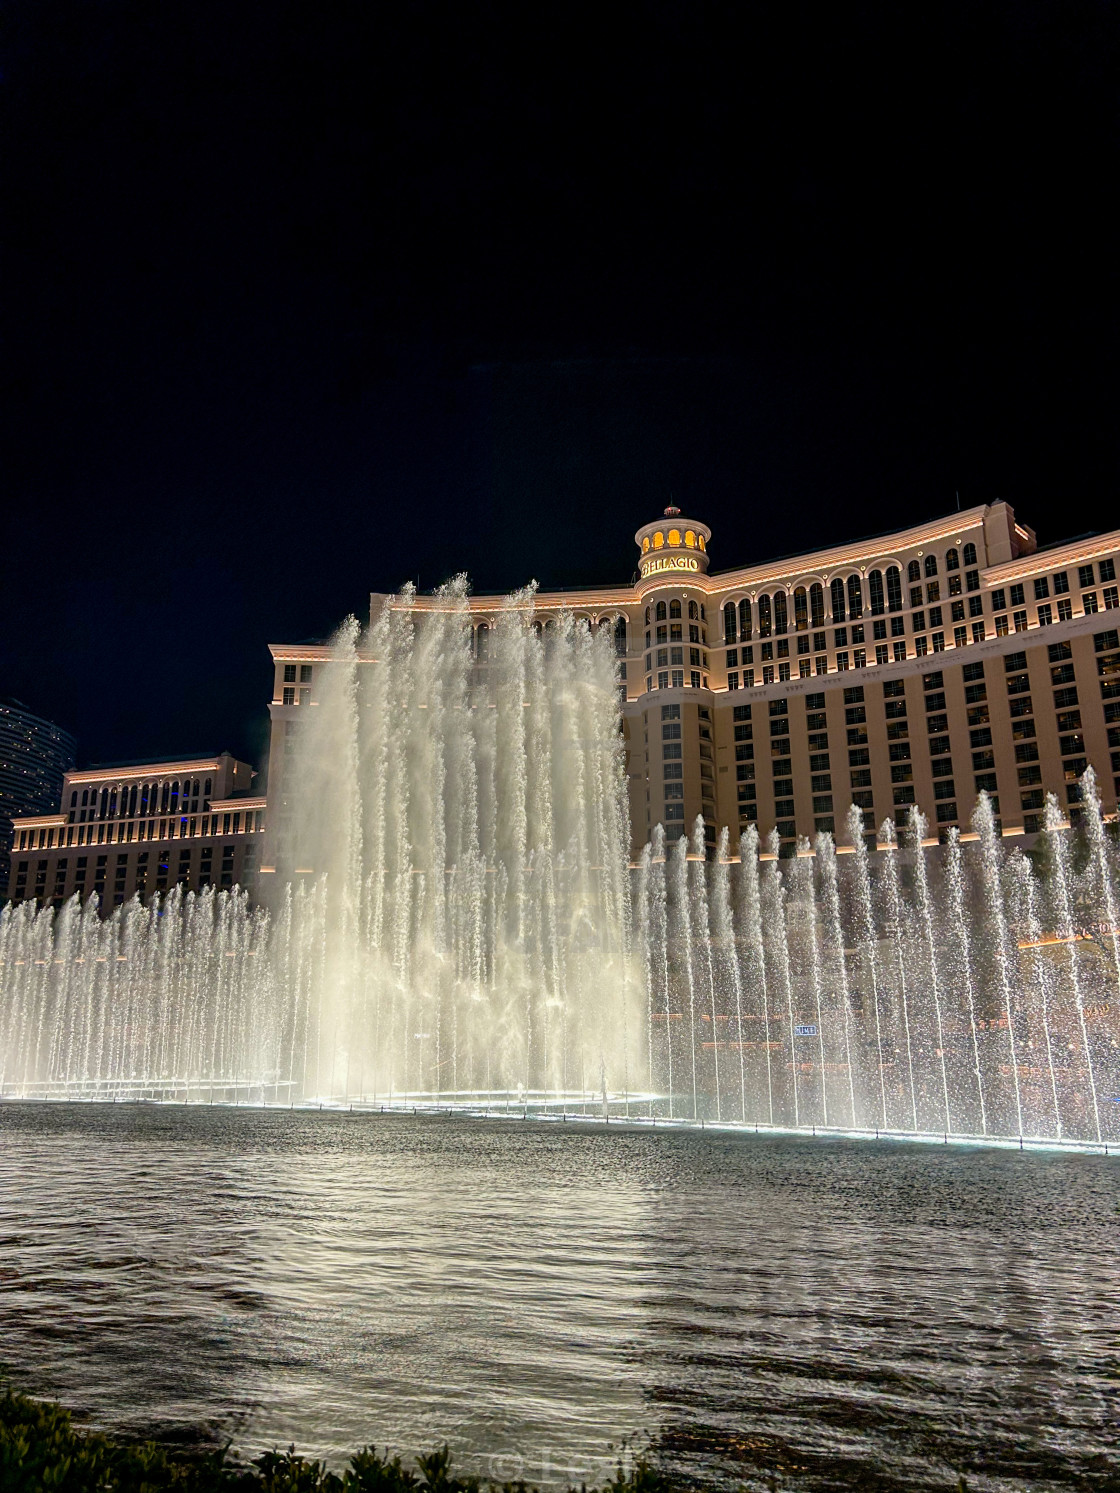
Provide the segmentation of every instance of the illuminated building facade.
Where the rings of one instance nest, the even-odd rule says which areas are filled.
[[[753,822],[764,837],[776,827],[785,853],[823,829],[845,841],[848,808],[858,806],[868,835],[886,818],[902,823],[915,803],[927,818],[931,839],[957,825],[966,836],[977,793],[991,793],[1005,837],[1037,833],[1047,791],[1076,819],[1080,775],[1093,764],[1107,816],[1115,816],[1120,778],[1120,530],[1045,549],[1000,501],[872,539],[714,574],[709,571],[711,530],[673,508],[637,532],[639,575],[634,585],[536,595],[535,610],[544,625],[563,610],[613,632],[619,657],[633,847],[636,852],[659,821],[673,834],[702,815],[709,844],[727,824],[735,846],[740,831]],[[329,651],[323,646],[273,647],[276,670],[269,780],[276,802],[282,798],[284,756],[301,715],[314,700],[314,675]],[[473,596],[475,654],[481,669],[503,598]],[[374,595],[371,610],[403,604],[400,598]],[[417,612],[437,603],[417,596]]]
[[[618,658],[633,850],[637,852],[658,822],[675,835],[702,817],[710,846],[728,825],[733,848],[746,825],[778,832],[784,854],[823,829],[846,841],[848,810],[858,807],[868,836],[887,818],[903,824],[915,803],[927,819],[931,840],[957,825],[966,836],[976,795],[990,793],[1004,836],[1033,836],[1040,828],[1045,795],[1052,791],[1073,821],[1078,813],[1080,776],[1093,765],[1106,817],[1116,817],[1120,769],[1120,530],[1039,549],[1034,534],[1000,501],[893,533],[763,564],[710,573],[710,529],[673,508],[637,531],[638,578],[625,586],[535,595],[535,612],[542,628],[565,612],[613,634]],[[67,773],[60,813],[18,818],[9,896],[60,902],[75,890],[97,887],[108,905],[173,884],[257,887],[257,874],[284,870],[285,768],[316,699],[316,678],[330,651],[326,642],[271,646],[274,668],[268,777],[270,805],[250,792],[251,769],[229,757]],[[481,673],[505,597],[471,597],[472,648]],[[372,595],[370,613],[408,604],[420,613],[439,605],[435,598]]]
[[[95,890],[106,909],[120,905],[135,892],[162,892],[176,885],[195,890],[205,886],[254,888],[265,819],[265,797],[251,794],[252,768],[225,752],[218,756],[147,763],[119,764],[65,773],[59,811],[16,818],[9,896],[13,901],[32,899],[58,907],[75,892],[85,895]]]

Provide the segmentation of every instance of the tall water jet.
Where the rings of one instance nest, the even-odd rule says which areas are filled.
[[[924,851],[924,842],[928,822],[916,806],[912,806],[908,818],[910,838],[914,861],[915,908],[921,930],[926,959],[924,967],[930,995],[934,1006],[937,1036],[937,1055],[939,1059],[942,1094],[944,1129],[946,1134],[953,1130],[949,1093],[949,1087],[941,997],[938,950],[934,922],[934,915]]]
[[[853,804],[848,814],[848,829],[853,848],[855,865],[854,886],[857,928],[856,935],[861,951],[861,964],[865,965],[871,986],[871,1000],[874,1017],[878,1075],[880,1126],[888,1129],[884,1048],[882,1030],[881,993],[868,852],[864,839],[862,812]]]

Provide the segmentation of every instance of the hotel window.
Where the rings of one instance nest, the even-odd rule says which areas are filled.
[[[769,594],[764,594],[757,597],[758,627],[760,637],[767,638],[771,635],[772,628],[771,605]]]
[[[1082,604],[1084,615],[1090,615],[1098,613],[1098,598],[1096,592],[1087,592],[1082,595]]]
[[[285,664],[283,667],[283,678],[284,682],[289,682],[294,683],[297,677],[296,664]]]
[[[768,665],[763,668],[763,685],[773,684],[774,680],[774,669],[773,665]]]
[[[866,650],[862,648],[856,648],[853,654],[853,664],[856,669],[860,669],[866,666]]]
[[[691,688],[701,688],[701,675],[699,670],[691,670],[690,674]]]
[[[929,624],[930,628],[939,628],[942,624],[942,607],[935,606],[929,609]]]
[[[915,633],[926,631],[926,619],[924,610],[914,611],[912,618],[912,628]]]
[[[667,670],[661,670],[658,674],[658,688],[664,689],[668,687],[669,677]]]
[[[955,548],[951,548],[946,552],[945,563],[947,571],[955,571],[959,569],[960,565],[958,552]]]
[[[930,554],[925,557],[924,566],[924,571],[927,579],[938,574],[937,560],[935,555]]]
[[[962,583],[960,575],[953,575],[948,578],[948,593],[951,597],[962,595]]]
[[[739,662],[738,657],[738,650],[734,648],[727,649],[726,660],[726,666],[731,667],[737,667]]]
[[[903,606],[901,574],[898,568],[892,566],[886,570],[886,583],[888,610],[893,613],[901,611]]]
[[[963,621],[965,616],[964,603],[961,601],[954,601],[951,606],[951,618],[954,623]]]
[[[976,595],[969,598],[968,608],[969,616],[973,618],[979,617],[983,615],[983,600],[982,596]]]
[[[313,666],[306,664],[300,666],[300,684],[311,684],[313,675]]]
[[[1034,580],[1034,597],[1036,601],[1044,599],[1050,595],[1048,577],[1041,577]]]
[[[823,588],[820,583],[813,583],[809,590],[810,612],[811,625],[815,628],[823,626],[825,622],[825,613]]]
[[[1069,592],[1068,572],[1059,572],[1054,575],[1053,580],[1053,591],[1055,596],[1063,595]],[[1041,594],[1045,595],[1045,591]]]
[[[870,612],[872,616],[881,616],[885,610],[885,596],[882,572],[876,568],[869,573],[868,580],[868,591]]]
[[[928,602],[937,602],[940,598],[940,589],[938,581],[930,581],[926,587],[926,598]]]
[[[747,669],[743,671],[743,687],[750,688],[754,686],[755,681],[753,669]]]
[[[966,588],[968,592],[974,592],[979,590],[980,584],[979,573],[975,570],[966,571]]]
[[[832,617],[834,623],[843,623],[846,619],[843,581],[837,577],[830,584],[830,594]]]
[[[890,621],[890,634],[892,638],[905,637],[905,619],[902,617],[892,617]]]
[[[684,684],[684,673],[683,669],[672,669],[672,684],[674,688],[682,688]]]
[[[893,646],[893,654],[895,661],[905,661],[906,657],[906,646],[905,642],[896,642]]]
[[[287,687],[283,688],[282,703],[285,706],[290,706],[295,704],[295,697],[296,693],[294,687]]]
[[[794,603],[794,612],[795,628],[796,632],[808,631],[808,602],[807,593],[804,587],[795,588],[793,599]]]
[[[683,647],[670,647],[670,665],[683,665],[684,661],[683,656]]]
[[[752,636],[752,619],[751,602],[747,597],[740,600],[738,608],[740,640],[745,642],[750,640]]]
[[[1072,602],[1070,598],[1065,597],[1058,600],[1057,605],[1058,621],[1066,621],[1072,619]]]
[[[667,666],[669,661],[667,648],[662,647],[657,650],[657,663],[659,667]]]
[[[873,636],[875,640],[885,639],[887,635],[885,621],[875,621],[873,624]]]
[[[846,627],[842,627],[834,629],[834,646],[839,647],[847,645],[848,640]]]
[[[849,615],[852,620],[860,618],[863,613],[863,602],[861,580],[857,574],[853,574],[848,577],[847,588]]]
[[[945,637],[943,632],[935,632],[932,636],[932,646],[935,653],[943,652],[945,649]]]
[[[797,651],[798,655],[804,655],[810,653],[810,638],[806,635],[797,637]]]
[[[680,599],[674,599],[670,601],[669,610],[669,615],[670,619],[682,619],[682,609]],[[674,542],[679,543],[679,538]]]
[[[977,564],[977,552],[975,543],[970,542],[965,544],[963,551],[964,564],[968,566]]]
[[[837,670],[846,671],[849,669],[849,656],[847,652],[838,652],[836,658]]]
[[[910,605],[912,608],[921,607],[924,601],[924,594],[920,585],[910,588]]]
[[[1099,579],[1101,583],[1114,580],[1116,579],[1115,564],[1115,560],[1111,558],[1099,562]]]
[[[974,643],[984,641],[985,637],[985,623],[981,621],[972,624],[972,640]]]
[[[778,677],[780,682],[785,682],[790,680],[791,674],[790,664],[783,663],[778,665]]]
[[[1095,581],[1094,570],[1092,563],[1078,567],[1078,579],[1079,587],[1083,588],[1093,586]]]
[[[827,656],[817,656],[814,661],[814,667],[816,675],[824,675],[828,673],[827,660]]]
[[[679,622],[670,624],[669,634],[671,642],[683,642],[683,624]]]
[[[738,690],[739,686],[739,675],[737,671],[728,673],[727,682],[727,686],[729,690]]]
[[[1106,610],[1116,609],[1120,603],[1120,599],[1118,599],[1118,587],[1106,587],[1103,593],[1104,605]]]
[[[1051,625],[1052,621],[1052,607],[1047,603],[1038,606],[1038,623],[1039,627]]]
[[[1027,614],[1025,610],[1020,610],[1013,613],[1013,625],[1016,632],[1026,631],[1028,627]]]
[[[799,660],[798,665],[800,678],[810,678],[812,673],[811,662],[807,657]]]

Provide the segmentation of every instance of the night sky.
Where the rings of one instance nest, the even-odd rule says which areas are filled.
[[[715,569],[909,524],[963,506],[1005,497],[1046,542],[1116,524],[1120,25],[1115,4],[1040,3],[849,6],[742,5],[548,6],[165,4],[33,0],[8,6],[0,88],[3,208],[0,688],[76,733],[82,763],[221,750],[261,758],[271,677],[266,643],[319,636],[378,591],[467,571],[479,590],[617,582],[634,571],[633,530],[673,500],[712,526]]]

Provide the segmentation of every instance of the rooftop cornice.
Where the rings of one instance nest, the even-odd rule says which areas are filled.
[[[86,769],[67,772],[65,778],[67,784],[87,784],[93,782],[112,783],[155,776],[167,776],[205,771],[216,771],[222,766],[223,758],[219,756],[204,759],[184,760],[165,762],[155,762],[117,769]]]
[[[1018,578],[1042,574],[1063,566],[1115,553],[1120,547],[1120,529],[1075,540],[986,568],[982,573],[986,585],[999,585]]]

